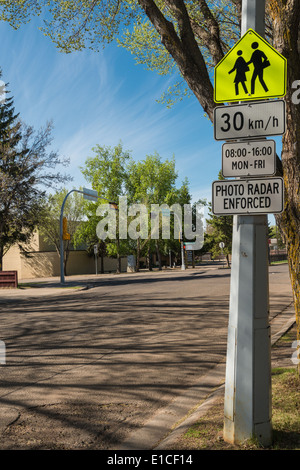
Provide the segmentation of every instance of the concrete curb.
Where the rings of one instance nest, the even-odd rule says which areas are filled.
[[[209,396],[192,414],[185,419],[183,423],[177,426],[159,445],[154,448],[154,450],[165,450],[170,448],[175,442],[181,436],[192,426],[204,416],[206,415],[209,410],[213,407],[218,398],[224,394],[225,388],[225,384],[223,384]]]
[[[167,407],[160,410],[146,423],[144,427],[139,429],[130,435],[118,448],[118,450],[147,450],[155,448],[165,437],[170,431],[174,436],[174,426],[176,426],[189,415],[191,411],[198,407],[200,402],[206,399],[209,394],[214,390],[218,389],[224,380],[226,362],[221,362],[207,374],[201,378],[199,382],[176,398]],[[183,422],[180,426],[184,426]]]

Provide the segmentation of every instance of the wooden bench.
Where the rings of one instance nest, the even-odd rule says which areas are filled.
[[[17,288],[18,284],[18,280],[17,271],[0,271],[0,288]]]

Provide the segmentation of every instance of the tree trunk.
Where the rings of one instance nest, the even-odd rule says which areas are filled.
[[[136,259],[136,272],[139,272],[140,264],[140,238],[138,238],[137,241]]]
[[[3,271],[3,248],[4,247],[0,246],[0,271]]]
[[[116,273],[119,274],[121,273],[121,259],[119,251],[120,251],[120,241],[118,237],[117,237],[116,241],[117,245],[117,268]]]
[[[104,274],[104,256],[102,251],[101,250],[100,257],[100,270],[101,274]]]
[[[205,113],[212,119],[215,105],[213,99],[213,88],[206,64],[195,37],[185,4],[182,0],[165,1],[166,5],[170,10],[176,19],[178,31],[178,34],[172,22],[167,19],[153,0],[138,0],[138,2],[143,9],[157,31],[160,35],[162,43],[177,64],[182,76],[200,103]],[[218,35],[218,26],[215,20],[215,25],[209,24],[211,33],[210,39],[206,45],[209,49],[212,44],[214,45],[214,59],[217,63],[223,56]],[[205,21],[210,23],[214,20],[211,14],[210,17],[206,16]],[[205,14],[210,11],[205,4]],[[200,9],[203,9],[203,5],[200,5]]]
[[[104,263],[105,247],[105,243],[101,240],[99,245],[100,257],[100,273],[103,274],[104,274]]]
[[[162,269],[161,254],[159,250],[158,240],[155,240],[156,252],[159,265],[159,270],[163,270]]]
[[[292,99],[293,91],[293,82],[300,79],[300,59],[297,46],[299,29],[300,11],[300,6],[298,1],[294,0],[288,0],[284,2],[277,1],[270,1],[270,10],[273,17],[274,35],[273,44],[276,49],[287,58],[287,64],[288,68],[287,73],[288,78],[286,99],[286,126],[287,130],[283,137],[282,144],[282,175],[284,179],[285,195],[285,208],[283,213],[276,217],[279,227],[287,247],[289,268],[295,311],[297,327],[297,339],[300,340],[300,104],[294,104]],[[300,365],[298,362],[298,371],[300,375]]]
[[[147,262],[149,271],[152,271],[152,266],[151,253],[151,249],[150,242],[148,246],[147,258]]]
[[[227,267],[230,268],[229,254],[226,254]]]

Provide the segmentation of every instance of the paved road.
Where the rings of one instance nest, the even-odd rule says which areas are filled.
[[[0,397],[1,410],[0,425],[1,438],[0,449],[116,449],[134,430],[138,429],[159,410],[169,405],[175,398],[196,387],[211,369],[224,361],[226,351],[230,274],[227,269],[197,268],[184,271],[175,271],[103,276],[83,281],[91,286],[88,290],[64,289],[30,289],[16,293],[6,291],[0,300],[1,322],[0,339],[6,343],[6,365],[2,367]],[[287,266],[270,267],[270,317],[273,318],[290,305],[292,300]]]

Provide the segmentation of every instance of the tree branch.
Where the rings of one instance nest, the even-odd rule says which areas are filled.
[[[211,55],[214,63],[216,64],[223,58],[224,54],[221,43],[220,37],[220,33],[219,24],[216,20],[214,16],[208,6],[205,0],[199,0],[200,9],[205,21],[205,25],[206,25],[209,32],[210,33],[206,32],[202,25],[197,24],[197,30],[203,40]]]
[[[175,61],[183,77],[195,95],[204,110],[208,115],[211,120],[212,118],[215,105],[213,101],[213,87],[209,77],[205,62],[194,35],[186,8],[183,0],[175,0],[171,2],[169,0],[165,2],[174,15],[179,31],[179,36],[176,32],[175,26],[172,22],[168,21],[153,0],[138,0],[138,2],[161,37],[161,41]]]

